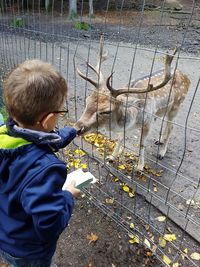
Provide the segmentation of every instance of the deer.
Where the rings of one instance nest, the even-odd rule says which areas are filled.
[[[83,135],[92,130],[96,129],[100,130],[104,128],[113,132],[118,133],[118,140],[112,154],[107,157],[108,162],[114,161],[120,154],[121,146],[125,136],[125,131],[134,132],[135,129],[142,129],[140,141],[140,149],[137,166],[134,167],[138,171],[142,171],[144,167],[144,163],[145,141],[148,136],[155,117],[167,118],[164,128],[159,139],[155,144],[160,146],[157,158],[161,160],[165,156],[173,126],[173,121],[177,114],[181,104],[184,100],[190,85],[190,79],[177,68],[171,75],[171,63],[176,52],[176,48],[173,54],[167,53],[165,59],[165,67],[161,70],[136,80],[131,81],[129,86],[116,89],[111,84],[112,73],[105,79],[101,70],[101,64],[108,58],[108,53],[103,53],[101,47],[96,66],[87,63],[87,65],[97,76],[97,81],[85,75],[77,68],[77,72],[79,76],[93,85],[94,89],[90,95],[86,99],[86,106],[81,116],[75,124],[78,135]]]

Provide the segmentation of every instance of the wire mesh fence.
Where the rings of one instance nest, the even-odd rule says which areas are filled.
[[[134,1],[101,1],[103,8],[99,10],[98,1],[93,1],[94,9],[92,13],[88,1],[78,1],[77,15],[69,12],[67,1],[0,1],[1,10],[0,19],[0,73],[2,81],[7,72],[15,66],[26,59],[35,58],[50,62],[61,72],[68,82],[70,90],[67,105],[69,112],[68,117],[63,117],[62,123],[71,125],[80,118],[88,102],[87,97],[96,94],[96,99],[91,105],[99,111],[102,104],[101,99],[109,96],[109,102],[104,111],[106,118],[102,119],[100,113],[93,115],[93,120],[97,122],[91,133],[87,133],[82,137],[77,138],[71,147],[61,152],[61,157],[68,162],[69,170],[81,167],[86,168],[96,175],[99,181],[89,189],[85,189],[85,193],[94,204],[115,221],[118,225],[126,230],[130,237],[130,243],[143,243],[165,265],[177,267],[179,262],[184,266],[199,266],[200,222],[200,212],[199,141],[200,128],[199,89],[200,78],[198,70],[200,65],[198,39],[194,40],[199,33],[198,1],[188,1],[186,8],[175,1],[177,5],[171,7],[168,1],[135,1],[134,6],[138,10],[132,9]],[[114,104],[106,84],[107,78],[114,72],[110,85],[114,88],[132,88],[134,78],[139,82],[146,80],[146,89],[155,72],[163,68],[167,49],[172,53],[174,46],[178,46],[178,51],[173,60],[172,81],[177,70],[181,71],[190,79],[191,83],[189,90],[173,122],[173,130],[170,137],[167,153],[162,161],[158,157],[163,144],[154,145],[155,140],[161,141],[161,135],[166,123],[170,122],[167,116],[167,111],[160,117],[151,111],[147,93],[142,96],[135,96],[126,93],[123,101],[120,97],[113,99],[118,109],[110,113]],[[111,161],[107,160],[116,146],[117,132],[124,133],[121,152]],[[151,118],[151,131],[145,143],[145,153],[141,144],[147,116]],[[136,119],[132,114],[134,109],[141,118],[141,127],[127,127],[126,121]],[[101,57],[99,67],[94,70],[98,57],[100,42],[104,52],[109,51],[104,63]],[[114,123],[119,110],[123,110],[126,114],[120,126]],[[138,159],[144,152],[144,168],[137,171]],[[173,86],[166,92],[165,99],[169,105],[172,98]],[[153,94],[154,107],[163,101]],[[104,91],[98,89],[90,85],[96,83],[97,87],[101,84],[103,78]],[[90,128],[89,122],[91,118],[86,116],[84,126]],[[82,72],[86,79],[82,79],[77,73],[77,68]],[[150,21],[149,14],[153,7],[154,13]],[[106,124],[106,131],[99,124]],[[0,112],[4,112],[3,103]],[[143,105],[137,105],[142,101]]]

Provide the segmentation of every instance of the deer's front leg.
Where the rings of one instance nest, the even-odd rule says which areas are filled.
[[[144,126],[142,130],[141,140],[140,143],[140,147],[139,156],[138,163],[135,169],[139,171],[142,171],[144,167],[144,148],[145,150],[144,146],[146,138],[149,132],[149,128],[148,126]]]
[[[114,149],[114,150],[112,154],[106,157],[107,160],[109,161],[113,161],[117,159],[117,157],[121,155],[123,151],[122,146],[122,142],[124,138],[124,134],[123,133],[119,133],[118,136],[118,140]]]

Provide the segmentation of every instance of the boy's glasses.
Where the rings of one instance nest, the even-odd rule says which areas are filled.
[[[68,110],[63,110],[59,111],[52,111],[44,115],[40,120],[41,123],[48,115],[52,113],[57,114],[59,114],[62,118],[67,112],[68,114]]]
[[[68,114],[68,110],[63,110],[61,111],[55,111],[48,113],[50,114],[51,113],[60,114],[60,116],[64,116],[67,112]]]

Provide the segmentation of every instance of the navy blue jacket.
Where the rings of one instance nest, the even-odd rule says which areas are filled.
[[[67,126],[56,133],[47,133],[18,128],[11,119],[6,126],[0,126],[0,248],[13,256],[31,260],[38,259],[45,259],[49,260],[54,254],[58,237],[67,225],[72,213],[74,203],[72,194],[67,191],[62,191],[62,187],[65,181],[67,175],[67,171],[65,163],[58,159],[54,153],[58,149],[66,146],[76,135],[76,130]]]

